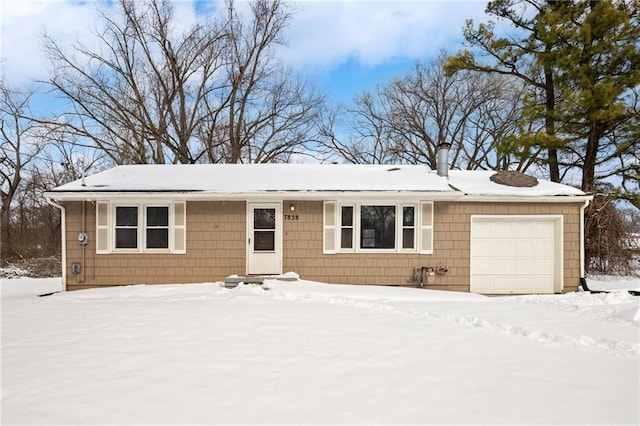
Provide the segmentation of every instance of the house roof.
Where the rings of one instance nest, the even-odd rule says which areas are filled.
[[[444,196],[484,196],[488,195],[525,197],[558,196],[585,196],[583,192],[573,187],[541,180],[533,187],[515,187],[498,184],[489,180],[494,171],[473,171],[451,170],[448,178],[439,176],[430,168],[420,165],[284,164],[200,164],[196,165],[132,165],[118,166],[85,178],[84,185],[81,179],[58,187],[48,192],[47,197],[59,199],[71,199],[90,194],[135,193],[182,193],[215,194],[219,196],[284,193],[312,194],[361,192],[366,193],[429,193]]]

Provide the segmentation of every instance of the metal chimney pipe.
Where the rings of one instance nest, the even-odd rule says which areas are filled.
[[[448,162],[449,158],[449,149],[452,144],[444,142],[445,143],[441,143],[437,146],[436,161],[437,172],[438,176],[448,177],[449,166]]]

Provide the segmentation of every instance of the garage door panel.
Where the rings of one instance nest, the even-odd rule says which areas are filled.
[[[480,288],[492,288],[494,283],[492,279],[486,276],[476,276],[471,280],[471,285]]]
[[[557,227],[562,219],[557,216],[549,217],[514,216],[510,217],[477,217],[472,218],[471,235],[471,255],[470,259],[471,277],[471,291],[481,293],[494,294],[541,293],[554,293],[556,286],[557,276],[560,247],[557,235]]]
[[[489,262],[483,261],[475,261],[470,263],[470,268],[478,272],[476,273],[479,275],[486,275],[490,274],[492,270],[492,266]]]
[[[547,223],[533,223],[531,227],[534,232],[534,236],[537,238],[545,238],[553,240],[555,235],[554,227],[549,227]]]
[[[552,271],[554,267],[554,258],[549,256],[549,257],[544,258],[540,257],[533,259],[533,267],[535,271]]]
[[[510,237],[521,238],[531,238],[535,237],[535,233],[534,229],[529,225],[531,224],[524,222],[514,222],[512,228],[512,232]]]
[[[512,278],[503,276],[499,276],[492,279],[488,277],[487,276],[487,280],[491,280],[491,284],[495,293],[499,293],[505,291],[506,291],[511,287],[512,283]]]
[[[536,253],[540,254],[544,254],[553,252],[554,248],[554,238],[545,238],[543,239],[536,239],[531,241],[533,247]]]
[[[493,232],[492,224],[490,223],[484,222],[486,223],[477,223],[479,224],[473,226],[475,226],[474,233],[478,239],[485,238],[489,238],[492,236]]]
[[[479,251],[480,252],[490,250],[493,243],[490,239],[479,239],[474,242],[474,249]]]
[[[532,277],[530,276],[521,276],[519,277],[515,277],[513,281],[512,282],[513,288],[514,288],[519,291],[517,292],[522,292],[526,291],[531,288],[532,284]]]
[[[519,258],[517,259],[513,259],[512,263],[513,265],[513,271],[512,271],[514,275],[529,275],[535,272],[537,266],[533,259],[529,258]]]
[[[485,273],[488,275],[502,275],[509,274],[511,270],[511,265],[509,261],[505,259],[501,258],[491,259],[488,263],[490,265],[490,269]]]
[[[512,234],[512,224],[510,223],[493,223],[492,230],[494,238],[495,237],[501,237],[508,236]]]
[[[531,239],[517,239],[513,240],[510,246],[511,249],[509,253],[515,257],[530,257],[534,252],[534,248]]]

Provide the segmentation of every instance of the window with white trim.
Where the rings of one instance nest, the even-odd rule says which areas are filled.
[[[101,254],[123,252],[159,253],[168,253],[181,254],[186,253],[186,202],[181,201],[162,203],[140,203],[136,204],[100,201],[96,203],[96,253]]]
[[[115,206],[115,249],[138,249],[138,206]]]
[[[359,248],[363,250],[379,249],[384,250],[396,248],[396,206],[390,205],[360,205],[360,243]]]
[[[340,248],[343,250],[349,250],[354,248],[354,206],[350,205],[343,205],[341,209]]]
[[[432,253],[433,241],[433,202],[397,203],[382,202],[342,203],[334,201],[327,201],[324,205],[324,230],[323,253],[330,254],[345,252],[387,252]]]
[[[402,250],[411,250],[415,249],[415,206],[411,205],[403,205],[402,208]]]
[[[145,219],[146,219],[145,228],[145,249],[169,249],[169,206],[146,206]]]

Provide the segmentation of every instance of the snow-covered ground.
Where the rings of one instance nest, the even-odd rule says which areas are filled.
[[[609,294],[578,293],[546,296],[494,297],[416,289],[331,285],[300,281],[296,282],[266,281],[268,290],[250,285],[227,290],[218,283],[190,285],[140,286],[87,290],[37,297],[60,288],[60,279],[15,279],[1,281],[2,424],[385,424],[640,424],[640,299],[617,287],[640,288],[640,280],[627,280],[626,284],[609,280],[590,280],[591,287],[615,289]]]

